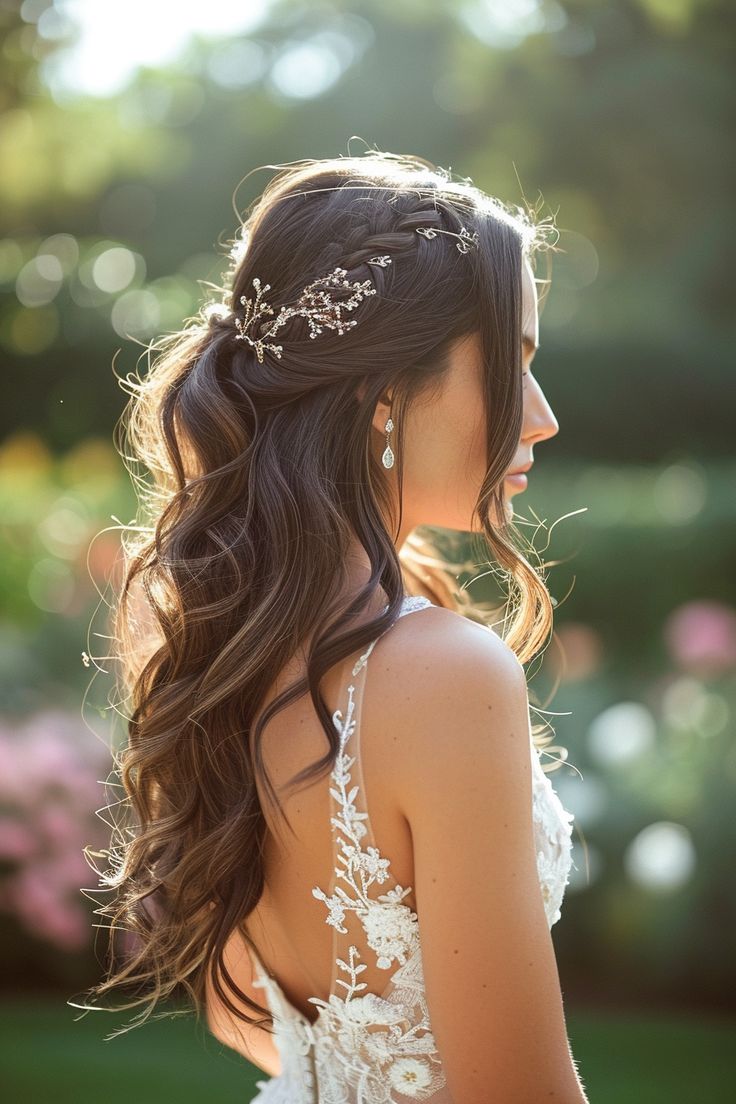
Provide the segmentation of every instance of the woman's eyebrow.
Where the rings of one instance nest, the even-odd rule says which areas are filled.
[[[522,341],[524,349],[534,355],[540,346],[536,344],[534,340],[530,335],[524,334],[522,338]]]

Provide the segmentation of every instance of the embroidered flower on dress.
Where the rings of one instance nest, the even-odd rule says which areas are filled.
[[[391,1085],[407,1096],[414,1097],[430,1085],[431,1081],[431,1072],[426,1062],[410,1057],[402,1057],[393,1062],[388,1072]]]
[[[412,892],[411,887],[405,888],[397,884],[396,886],[378,897],[379,901],[387,903],[397,903],[401,901]]]
[[[406,1013],[404,1009],[372,993],[368,993],[364,996],[351,998],[346,1007],[346,1014],[352,1022],[369,1025],[388,1026],[398,1023],[405,1017]]]
[[[326,918],[326,923],[334,927],[341,932],[346,932],[347,930],[343,925],[345,914],[345,909],[337,895],[328,897],[321,888],[316,887],[311,890],[314,897],[325,902],[329,910],[329,914]]]
[[[415,923],[418,917],[404,905],[379,902],[370,905],[362,920],[368,944],[378,955],[377,967],[388,970],[395,958],[402,964],[406,962],[407,952],[416,937]]]
[[[363,1042],[363,1051],[367,1060],[375,1065],[382,1067],[396,1056],[396,1042],[393,1036],[385,1031],[378,1031],[372,1032],[366,1031]]]
[[[388,869],[391,861],[380,857],[380,853],[377,848],[373,846],[369,846],[366,851],[360,853],[359,858],[360,869],[380,883],[384,882],[389,878]]]

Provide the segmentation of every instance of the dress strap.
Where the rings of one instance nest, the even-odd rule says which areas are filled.
[[[368,660],[381,635],[373,640],[353,664],[340,708],[335,709],[332,720],[340,736],[339,749],[330,778],[330,821],[333,838],[333,868],[328,894],[318,887],[312,889],[313,896],[324,902],[328,910],[326,922],[333,927],[330,993],[341,987],[337,995],[344,1001],[366,986],[358,980],[358,974],[367,968],[360,961],[368,945],[377,956],[377,966],[388,971],[395,958],[401,965],[405,962],[416,931],[410,922],[403,926],[404,941],[389,941],[379,932],[380,924],[374,924],[376,930],[371,934],[370,924],[377,915],[373,907],[376,901],[396,905],[413,890],[396,885],[377,896],[374,885],[390,882],[390,859],[383,857],[377,847],[365,799],[365,788],[360,747],[360,727]],[[405,596],[398,617],[432,605],[429,599],[419,596]]]

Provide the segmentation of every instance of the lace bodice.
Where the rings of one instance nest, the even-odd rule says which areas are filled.
[[[363,679],[375,639],[353,666],[344,707],[334,711],[333,722],[340,735],[340,749],[330,777],[335,866],[330,888],[313,887],[312,894],[326,906],[325,922],[333,928],[333,979],[328,1000],[309,998],[319,1011],[313,1024],[289,1003],[277,982],[253,954],[254,986],[262,989],[274,1020],[274,1039],[283,1062],[280,1076],[257,1082],[256,1104],[401,1104],[411,1100],[453,1104],[434,1039],[424,989],[418,916],[404,900],[413,890],[391,882],[390,860],[378,851],[364,801],[358,735]],[[539,880],[550,928],[559,918],[571,866],[571,838],[573,815],[565,810],[542,767],[534,742],[529,740],[533,766],[533,817]],[[387,984],[380,994],[369,992],[361,977],[368,954],[387,975]],[[405,597],[399,616],[433,605],[423,597]]]

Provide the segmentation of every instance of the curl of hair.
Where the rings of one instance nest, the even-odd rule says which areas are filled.
[[[230,250],[231,265],[220,302],[209,304],[179,332],[162,339],[147,377],[126,380],[131,397],[119,424],[121,453],[138,488],[139,516],[124,540],[125,572],[112,623],[121,661],[123,699],[130,699],[127,741],[116,760],[131,824],[119,826],[104,881],[115,897],[98,911],[129,936],[122,964],[90,992],[94,998],[118,988],[132,991],[123,1009],[148,1003],[142,1023],[160,1000],[185,991],[200,1015],[209,983],[231,1014],[269,1029],[270,1012],[243,993],[226,968],[223,949],[236,928],[251,943],[243,925],[264,891],[263,848],[266,824],[255,779],[278,809],[278,799],[261,761],[261,732],[273,714],[308,691],[330,745],[325,756],[291,781],[307,785],[332,770],[339,741],[319,686],[329,668],[385,631],[395,621],[404,593],[426,595],[434,602],[487,624],[491,610],[474,604],[456,582],[457,563],[439,555],[430,532],[416,530],[398,552],[385,519],[400,525],[371,442],[373,412],[385,389],[392,387],[398,476],[401,486],[403,414],[417,397],[440,385],[454,339],[479,333],[485,371],[488,469],[474,508],[482,547],[509,588],[506,640],[523,664],[540,651],[552,627],[552,605],[542,570],[523,553],[523,538],[504,516],[504,477],[518,446],[522,422],[522,262],[545,248],[548,225],[528,209],[510,207],[420,158],[371,152],[363,156],[298,162],[282,167],[258,199]],[[307,283],[339,264],[352,280],[372,275],[379,292],[361,306],[359,324],[347,336],[326,332],[312,342],[301,319],[289,321],[281,360],[267,354],[260,364],[251,345],[235,339],[233,311],[255,275],[272,286],[275,305],[293,302]],[[340,600],[348,548],[356,539],[368,555],[371,578],[348,603]],[[269,687],[306,638],[306,677],[283,693],[255,720]],[[354,627],[379,584],[391,600],[384,614]],[[478,235],[478,246],[461,254],[453,236],[464,226]],[[364,265],[373,254],[391,255],[387,269]],[[451,233],[428,240],[415,231],[427,225]]]

